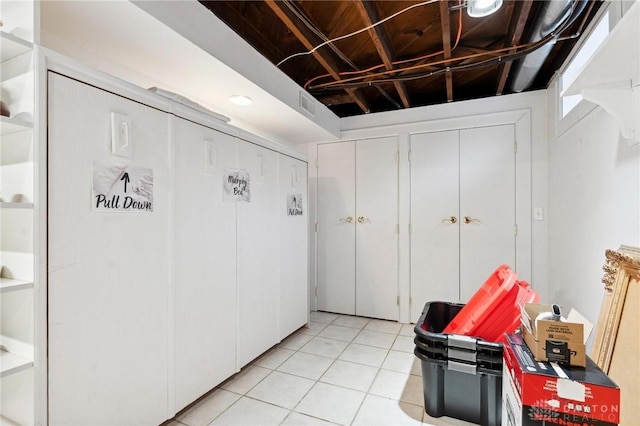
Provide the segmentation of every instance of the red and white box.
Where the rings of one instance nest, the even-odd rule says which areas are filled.
[[[503,349],[502,424],[508,426],[558,425],[569,426],[608,426],[620,424],[620,389],[588,356],[586,368],[564,366],[554,363],[536,361],[520,335],[508,334]]]

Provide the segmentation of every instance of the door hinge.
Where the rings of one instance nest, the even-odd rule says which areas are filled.
[[[398,222],[397,226],[396,230],[397,228],[397,233],[399,236],[400,230],[400,225]]]
[[[514,153],[517,153],[517,145],[518,145],[517,141],[514,140]]]
[[[517,224],[515,225],[514,226],[514,235],[517,236],[518,234],[518,228]]]
[[[408,226],[408,230],[410,236],[412,233],[412,225],[410,224]]]
[[[397,306],[401,305],[400,304],[400,298],[401,297],[397,296]]]
[[[318,287],[315,287],[315,296],[318,297]]]
[[[396,153],[396,162],[399,162],[399,156],[400,158],[399,152],[398,150]]]
[[[410,149],[408,152],[408,161],[411,162],[412,157],[412,153]]]
[[[413,306],[412,305],[412,297],[409,297],[409,307]]]
[[[318,224],[316,221],[315,226],[315,231],[317,234],[318,230]]]
[[[315,162],[315,168],[317,169],[319,166],[319,160],[316,159]]]

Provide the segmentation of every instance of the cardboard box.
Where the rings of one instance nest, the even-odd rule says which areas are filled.
[[[556,425],[573,426],[606,426],[617,425],[620,420],[620,388],[587,356],[586,367],[561,366],[556,363],[535,362],[531,352],[520,335],[508,334],[503,352],[502,417],[502,425],[509,426]]]
[[[539,314],[551,311],[551,305],[537,304],[526,304],[522,310],[522,332],[525,341],[537,361],[549,362],[586,367],[586,342],[593,326],[575,310],[571,310],[565,321],[543,320],[535,321]]]

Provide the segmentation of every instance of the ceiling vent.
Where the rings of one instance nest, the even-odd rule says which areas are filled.
[[[315,117],[315,101],[313,97],[306,92],[300,91],[299,96],[299,105],[302,110],[312,117]]]

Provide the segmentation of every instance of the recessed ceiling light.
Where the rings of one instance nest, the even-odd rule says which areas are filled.
[[[252,99],[246,96],[238,95],[230,97],[230,101],[235,104],[241,106],[245,106],[252,105],[253,102]]]
[[[482,17],[487,16],[495,12],[502,6],[503,0],[467,0],[467,11],[469,16],[474,17]]]

